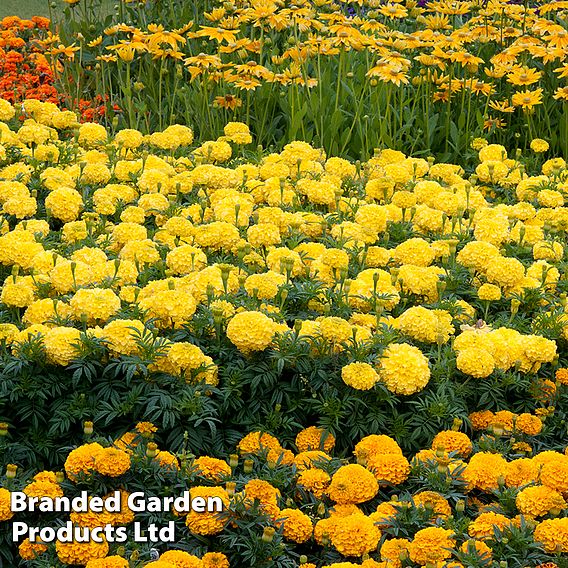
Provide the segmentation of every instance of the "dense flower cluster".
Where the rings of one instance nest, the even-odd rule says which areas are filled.
[[[238,445],[241,456],[231,454],[229,461],[204,455],[197,458],[182,452],[165,463],[152,439],[157,429],[148,423],[140,423],[130,435],[130,449],[123,451],[101,438],[72,450],[66,462],[67,483],[62,474],[42,470],[31,479],[17,474],[3,478],[0,493],[0,511],[4,510],[11,491],[20,490],[35,496],[73,495],[83,487],[120,488],[123,507],[121,513],[71,513],[71,521],[78,527],[94,527],[108,524],[130,530],[145,514],[128,509],[128,495],[135,490],[164,496],[160,479],[190,492],[191,497],[220,497],[225,505],[223,512],[159,512],[156,518],[173,518],[184,550],[173,545],[162,547],[160,558],[143,566],[206,568],[240,566],[238,550],[226,545],[243,530],[241,523],[252,514],[260,525],[262,554],[272,554],[276,560],[294,552],[307,558],[301,566],[368,566],[377,568],[435,566],[442,568],[463,568],[485,560],[500,562],[518,554],[525,565],[534,568],[567,552],[568,526],[565,522],[568,460],[567,454],[548,450],[523,458],[509,445],[498,452],[499,437],[493,437],[491,451],[480,451],[489,439],[469,437],[457,429],[437,432],[430,450],[422,450],[408,460],[394,439],[384,435],[363,437],[355,449],[357,463],[343,464],[330,453],[294,447],[289,461],[270,465],[270,447],[281,447],[278,439],[264,432],[251,432]],[[54,548],[57,566],[80,565],[88,568],[127,567],[137,556],[112,542],[37,544],[24,539],[19,546],[19,556],[25,560],[49,558]],[[404,477],[392,478],[382,492],[378,490],[385,476],[371,464],[380,460],[385,470],[396,471],[397,463],[404,459],[407,468]],[[298,432],[298,441],[313,436],[315,429],[311,427]],[[322,480],[319,486],[307,483],[307,473]],[[222,477],[209,475],[207,471],[222,471]],[[264,440],[265,444],[251,446],[252,440]],[[123,456],[128,456],[128,467],[122,468]],[[204,550],[202,536],[210,537]],[[99,467],[104,453],[107,466]],[[110,443],[122,447],[121,439]]]
[[[432,164],[388,149],[342,179],[336,162],[302,141],[289,144],[281,153],[234,167],[218,165],[230,158],[203,154],[203,145],[177,158],[143,153],[141,148],[186,147],[194,141],[189,127],[166,128],[158,142],[135,131],[122,131],[113,141],[103,126],[89,122],[78,127],[78,147],[65,137],[78,124],[73,113],[29,99],[23,103],[27,118],[16,130],[3,125],[0,200],[3,210],[0,259],[11,271],[2,288],[1,301],[10,310],[21,315],[21,324],[7,322],[2,334],[14,354],[21,353],[23,342],[39,336],[48,361],[64,367],[80,355],[80,343],[92,339],[102,340],[111,353],[129,355],[140,351],[135,341],[153,327],[167,336],[153,368],[191,381],[201,376],[216,384],[215,364],[198,346],[169,340],[169,330],[190,329],[197,314],[211,314],[214,335],[223,335],[246,356],[268,349],[284,336],[294,336],[310,345],[313,352],[343,353],[355,344],[366,360],[349,362],[341,371],[343,382],[357,390],[368,390],[381,383],[394,394],[407,396],[424,390],[431,377],[429,362],[419,346],[452,342],[458,371],[478,379],[513,368],[532,374],[557,357],[557,343],[538,334],[524,334],[509,327],[456,327],[474,316],[475,308],[462,297],[454,295],[434,310],[420,303],[442,301],[449,260],[470,271],[483,303],[518,297],[536,289],[554,290],[559,281],[556,252],[543,258],[544,244],[558,245],[548,227],[561,227],[564,211],[562,193],[567,177],[563,159],[546,161],[539,176],[528,177],[520,161],[508,159],[504,148],[489,144],[480,151],[481,166],[500,164],[505,170],[498,182],[514,189],[519,200],[515,205],[492,205],[485,187],[448,164]],[[410,221],[413,231],[431,236],[410,238],[391,248],[384,246],[385,219],[393,226],[404,222],[405,208],[395,204],[397,194],[413,192],[416,204]],[[323,287],[300,310],[287,302],[293,286],[302,286],[310,280]],[[532,245],[534,260],[525,263],[497,248],[508,242]],[[540,189],[558,194],[560,202],[536,208],[531,202],[539,191],[532,179],[558,189]],[[391,328],[408,342],[394,341],[381,350],[373,338],[377,330]],[[333,199],[325,205],[313,197],[308,184],[321,184],[333,189]],[[391,183],[391,195],[377,196],[368,190],[376,181]],[[4,119],[11,120],[16,112],[5,101],[2,105]],[[249,132],[245,125],[232,123],[227,132]],[[323,293],[324,287],[337,294],[334,305]],[[568,317],[558,314],[558,322],[568,331]],[[480,293],[490,285],[500,294]],[[210,144],[226,144],[233,134]],[[296,319],[294,312],[315,315]],[[215,260],[228,255],[232,264]],[[349,311],[335,316],[341,305]],[[304,240],[293,247],[297,234]],[[72,151],[76,158],[63,160]]]
[[[104,96],[109,88],[120,97],[121,117],[131,129],[141,123],[138,108],[157,108],[150,124],[162,126],[163,118],[173,114],[199,126],[199,131],[209,138],[228,116],[241,120],[249,118],[262,145],[286,143],[301,133],[308,140],[318,139],[328,152],[369,155],[376,146],[391,144],[462,158],[473,137],[488,134],[496,140],[529,147],[536,153],[568,151],[565,138],[555,129],[564,119],[568,97],[567,77],[566,2],[521,2],[505,0],[451,2],[444,0],[383,2],[376,0],[351,0],[344,2],[299,0],[292,5],[274,1],[210,2],[208,11],[195,11],[181,1],[172,0],[176,10],[165,10],[151,2],[140,11],[134,2],[124,2],[112,24],[89,17],[83,26],[72,25],[79,12],[74,5],[58,23],[62,33],[49,42],[48,51],[75,80],[71,83],[61,82],[64,89],[74,90],[77,83]],[[333,189],[327,184],[303,183],[313,203],[334,203]],[[249,143],[249,132],[229,127],[225,134],[231,143]],[[330,167],[331,174],[350,178],[352,165],[336,159]],[[205,144],[203,152],[220,159],[227,154],[227,144]],[[480,170],[481,178],[505,174],[504,164],[497,163],[490,174],[486,164]],[[153,72],[159,60],[166,88],[158,90]],[[197,102],[199,113],[188,114],[187,106]],[[382,194],[384,188],[376,182],[368,190]],[[412,203],[411,196],[399,195],[399,202]],[[393,168],[392,179],[405,174]]]
[[[108,96],[95,95],[92,101],[80,99],[76,102],[76,93],[66,94],[59,92],[55,85],[58,65],[46,56],[46,49],[56,40],[48,30],[50,26],[49,19],[42,17],[34,17],[29,20],[13,16],[0,20],[0,108],[4,99],[12,103],[19,103],[26,99],[32,99],[59,104],[73,101],[83,121],[98,120],[106,115]],[[5,120],[4,111],[0,110],[0,119]]]

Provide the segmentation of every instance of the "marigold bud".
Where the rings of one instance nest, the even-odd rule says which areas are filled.
[[[263,533],[262,537],[262,541],[268,543],[272,542],[276,531],[273,527],[265,527]]]
[[[153,442],[151,442],[147,444],[146,455],[149,458],[154,458],[157,454],[157,444]]]

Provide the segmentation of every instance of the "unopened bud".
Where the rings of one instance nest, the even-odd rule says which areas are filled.
[[[83,430],[85,435],[88,436],[92,435],[94,430],[93,422],[91,421],[85,421]]]
[[[152,458],[156,457],[157,453],[157,444],[153,442],[151,442],[147,444],[146,455],[148,458]]]
[[[254,461],[250,459],[246,459],[244,462],[243,469],[245,473],[251,473],[253,470]]]
[[[275,528],[271,527],[265,527],[263,533],[262,537],[262,541],[268,543],[272,542],[275,534]]]
[[[7,466],[6,473],[6,477],[9,479],[13,479],[16,475],[18,467],[17,465],[13,464],[8,464]]]

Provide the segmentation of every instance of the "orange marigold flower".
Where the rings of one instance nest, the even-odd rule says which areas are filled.
[[[457,452],[461,457],[466,458],[470,455],[473,449],[473,446],[471,441],[467,435],[463,433],[451,430],[447,430],[438,433],[434,438],[431,446],[434,451],[441,447],[447,452]]]
[[[323,429],[312,426],[304,429],[296,435],[296,445],[299,452],[304,452],[310,450],[322,450],[328,453],[332,450],[335,444],[335,437]]]

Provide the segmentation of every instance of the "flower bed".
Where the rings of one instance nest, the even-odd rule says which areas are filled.
[[[298,432],[293,450],[283,449],[278,439],[266,433],[252,432],[239,441],[236,452],[224,460],[205,455],[199,457],[183,452],[177,456],[159,449],[152,439],[156,429],[151,423],[142,423],[113,443],[92,435],[92,424],[85,430],[88,442],[70,452],[65,462],[65,475],[46,470],[32,476],[18,476],[13,468],[3,482],[9,489],[0,489],[0,520],[38,523],[31,514],[7,512],[11,491],[23,491],[27,497],[77,498],[86,490],[92,498],[112,495],[123,504],[120,512],[44,513],[41,526],[56,529],[71,523],[78,531],[110,526],[108,541],[82,543],[78,541],[34,544],[27,538],[18,546],[21,559],[59,566],[84,564],[88,568],[124,568],[141,565],[151,568],[223,568],[250,565],[260,568],[268,566],[399,568],[406,566],[489,566],[503,561],[513,566],[554,566],[559,554],[568,552],[568,519],[557,516],[566,506],[568,455],[548,450],[527,457],[511,436],[523,435],[534,417],[502,413],[478,412],[471,418],[484,432],[473,440],[459,430],[459,420],[453,429],[439,432],[433,439],[431,449],[424,449],[407,459],[394,439],[385,435],[368,435],[355,444],[353,464],[333,457],[334,436],[312,426]],[[176,545],[135,543],[136,526],[167,526],[171,523]],[[201,513],[180,509],[190,501],[173,501],[187,491],[191,497],[216,497],[223,502],[225,510]],[[172,499],[143,511],[150,495],[165,495],[164,485]],[[120,530],[131,538],[122,545]]]
[[[490,566],[505,562],[520,568],[563,562],[566,551],[565,455],[568,321],[565,273],[567,166],[544,139],[533,139],[525,152],[475,138],[459,164],[412,157],[393,149],[378,150],[367,161],[348,161],[301,141],[291,141],[278,153],[257,148],[247,124],[229,121],[209,139],[195,140],[191,127],[174,124],[147,135],[128,128],[112,134],[101,123],[80,123],[77,113],[32,98],[14,105],[0,98],[0,464],[6,470],[0,491],[0,518],[6,527],[16,520],[38,524],[38,517],[9,512],[9,492],[23,489],[31,496],[76,495],[84,490],[102,496],[117,490],[167,497],[190,488],[196,496],[221,495],[227,511],[219,516],[131,515],[110,521],[133,532],[133,522],[174,522],[183,553],[158,544],[21,545],[24,566],[87,565],[91,568],[131,566],[228,566],[381,566]],[[19,562],[15,547],[5,541],[0,550],[10,566]],[[74,524],[93,528],[103,517],[71,517]],[[163,556],[152,561],[153,547]]]
[[[77,99],[77,93],[65,95],[56,89],[53,69],[45,56],[46,47],[52,44],[55,39],[48,30],[50,23],[47,18],[37,17],[27,20],[15,16],[3,18],[0,22],[0,98],[13,103],[19,103],[26,99],[35,99],[62,105],[66,103],[80,111],[82,121],[98,120],[105,116],[108,96],[97,95],[91,100]]]
[[[534,137],[546,138],[557,155],[568,154],[566,35],[567,2],[532,3],[448,1],[358,2],[301,1],[291,5],[275,2],[186,2],[182,0],[119,3],[115,18],[99,19],[99,0],[86,0],[69,7],[61,21],[56,22],[64,46],[54,45],[50,55],[64,66],[59,86],[65,93],[78,85],[83,92],[108,96],[122,108],[119,125],[149,132],[182,121],[196,129],[202,139],[212,138],[228,120],[240,120],[250,125],[258,143],[279,149],[300,137],[331,154],[358,159],[371,158],[374,148],[390,148],[413,154],[434,155],[443,161],[460,162],[473,137],[484,136],[511,149],[526,149]]]

